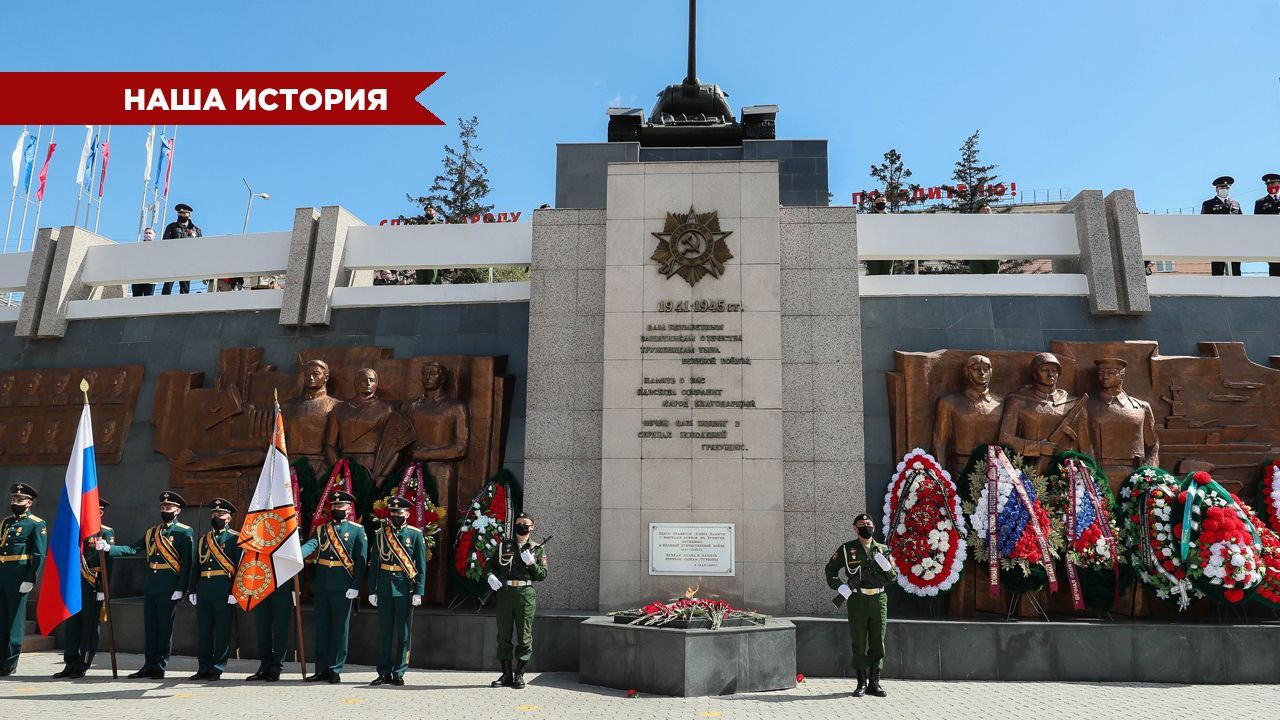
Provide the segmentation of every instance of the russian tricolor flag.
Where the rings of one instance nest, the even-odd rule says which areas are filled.
[[[86,401],[79,423],[61,497],[50,535],[48,553],[44,568],[37,609],[38,623],[41,634],[48,635],[63,621],[82,610],[80,566],[84,539],[101,533],[98,486],[90,409]]]

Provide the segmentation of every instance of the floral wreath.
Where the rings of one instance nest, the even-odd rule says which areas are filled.
[[[1239,501],[1238,497],[1233,496],[1239,506],[1244,512],[1258,532],[1261,546],[1260,569],[1262,573],[1261,583],[1257,586],[1253,599],[1271,608],[1280,608],[1280,535],[1263,523],[1251,506]]]
[[[415,461],[406,466],[399,484],[391,489],[388,495],[376,501],[373,506],[373,515],[377,518],[385,520],[390,514],[386,504],[389,497],[397,497],[407,500],[410,504],[410,514],[408,523],[423,532],[427,561],[431,561],[437,542],[436,536],[440,533],[446,517],[445,509],[436,503],[435,484],[423,462]]]
[[[1262,581],[1262,547],[1259,533],[1232,494],[1215,481],[1208,472],[1198,471],[1185,477],[1178,499],[1184,504],[1181,525],[1174,528],[1173,537],[1178,543],[1180,556],[1186,565],[1188,579],[1206,595],[1232,604],[1242,602]]]
[[[1275,461],[1270,464],[1265,471],[1260,491],[1260,495],[1265,513],[1267,526],[1273,531],[1280,532],[1280,461]]]
[[[512,496],[518,489],[514,476],[504,469],[488,481],[479,490],[468,507],[466,514],[460,523],[454,549],[454,568],[461,578],[482,588],[489,572],[490,556],[506,536],[506,529],[513,519],[517,511],[518,498]]]
[[[933,457],[922,449],[916,448],[906,455],[898,465],[886,491],[883,520],[884,536],[890,549],[890,559],[897,568],[897,582],[907,592],[921,597],[938,595],[951,589],[959,579],[967,555],[966,528],[957,488],[950,475]]]
[[[1001,447],[995,444],[981,447],[974,453],[984,453],[986,457],[971,462],[972,470],[968,478],[972,495],[976,500],[963,505],[970,516],[969,544],[976,560],[987,563],[990,578],[989,589],[993,596],[998,595],[1001,582],[1000,570],[1011,571],[1003,582],[1014,592],[1031,592],[1042,588],[1047,582],[1052,593],[1058,589],[1054,563],[1061,540],[1061,533],[1039,499],[1046,494],[1046,480],[1028,470],[1024,460],[1016,456],[1011,460]]]
[[[1054,515],[1060,518],[1064,537],[1066,571],[1074,609],[1079,612],[1087,606],[1109,609],[1118,603],[1121,586],[1131,581],[1127,572],[1125,582],[1121,581],[1121,565],[1125,560],[1120,545],[1120,534],[1115,521],[1115,500],[1110,490],[1108,479],[1091,456],[1071,451],[1062,454],[1056,463],[1057,473],[1047,478],[1048,496],[1046,501]]]
[[[1182,511],[1177,481],[1171,474],[1157,467],[1143,466],[1134,471],[1125,482],[1120,491],[1119,509],[1131,567],[1135,570],[1140,581],[1152,588],[1157,598],[1164,600],[1175,599],[1180,610],[1187,610],[1192,599],[1203,597],[1203,593],[1189,582],[1184,560],[1178,550],[1175,531],[1180,535],[1182,528],[1174,513]]]

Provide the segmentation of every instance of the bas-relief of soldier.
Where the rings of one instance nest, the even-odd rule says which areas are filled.
[[[16,375],[12,373],[7,373],[0,377],[0,407],[11,407],[14,403],[14,398],[13,393],[16,383]]]
[[[964,366],[965,390],[942,397],[938,400],[934,417],[932,448],[956,481],[960,481],[958,475],[974,450],[980,445],[992,442],[998,436],[1003,398],[991,392],[990,385],[993,374],[992,361],[987,356],[976,354],[969,357]]]
[[[466,455],[469,445],[468,411],[465,404],[448,396],[448,370],[439,362],[428,362],[420,368],[424,396],[402,409],[412,426],[416,439],[409,451],[410,460],[425,462],[429,473],[436,482],[440,492],[440,501],[452,511],[457,482],[458,461]]]
[[[1159,440],[1153,411],[1149,403],[1128,395],[1123,386],[1127,362],[1118,358],[1103,358],[1095,361],[1100,390],[1097,397],[1090,397],[1088,405],[1089,434],[1095,456],[1112,483],[1114,489],[1119,487],[1133,470],[1142,465],[1159,466]]]
[[[368,470],[376,487],[381,488],[391,470],[396,467],[404,448],[412,442],[412,432],[404,418],[397,413],[391,403],[377,398],[378,373],[370,367],[357,371],[355,380],[356,396],[338,405],[328,416],[323,441],[325,459],[331,468],[341,457],[346,457]]]
[[[287,445],[291,458],[306,457],[314,474],[318,476],[324,472],[324,439],[328,416],[342,402],[328,394],[328,385],[331,375],[330,367],[324,361],[316,359],[305,363],[302,368],[302,395],[282,402],[282,409],[286,421]]]
[[[999,442],[1009,447],[1017,454],[1036,462],[1036,471],[1041,474],[1045,473],[1053,456],[1067,450],[1075,450],[1092,455],[1092,445],[1088,432],[1087,397],[1076,397],[1057,387],[1062,365],[1052,353],[1036,354],[1031,361],[1032,384],[1023,387],[1007,396],[999,434]]]
[[[17,401],[17,405],[25,407],[31,407],[41,405],[40,398],[40,389],[43,378],[43,374],[38,372],[33,372],[26,375],[22,391]]]

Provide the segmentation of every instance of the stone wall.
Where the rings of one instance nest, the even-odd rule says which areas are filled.
[[[0,332],[0,368],[26,369],[143,364],[146,368],[122,463],[98,466],[102,496],[113,502],[105,521],[130,543],[156,520],[156,497],[168,484],[169,460],[152,451],[153,429],[149,423],[158,375],[165,370],[203,371],[210,385],[217,372],[220,348],[263,346],[266,362],[287,370],[296,368],[298,350],[316,347],[374,345],[390,347],[398,358],[429,354],[506,355],[507,373],[516,376],[505,456],[508,465],[518,476],[523,474],[528,305],[524,303],[441,306],[369,308],[334,310],[329,327],[295,328],[280,326],[278,311],[223,313],[71,321],[62,339],[30,340],[15,337],[11,331]],[[52,520],[66,466],[51,465],[6,468],[3,483],[29,482],[41,495],[35,512]],[[182,516],[190,524],[207,526],[204,512],[190,510]],[[125,569],[113,582],[119,593],[129,590]],[[557,532],[552,521],[539,530]]]
[[[1143,316],[1098,316],[1091,313],[1088,297],[1043,297],[870,297],[861,299],[863,413],[865,421],[866,461],[865,505],[873,517],[879,517],[889,479],[900,458],[893,456],[885,373],[892,370],[894,350],[926,352],[940,349],[1048,351],[1052,340],[1087,341],[1157,340],[1161,355],[1199,355],[1197,343],[1204,341],[1242,341],[1252,361],[1267,366],[1269,356],[1280,355],[1280,314],[1275,313],[1275,298],[1151,297],[1151,312]],[[942,610],[939,601],[908,597],[894,586],[891,606],[894,617],[933,617]]]

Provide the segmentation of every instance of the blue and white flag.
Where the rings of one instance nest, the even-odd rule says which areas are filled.
[[[15,190],[19,183],[19,179],[21,175],[23,159],[25,155],[25,146],[30,133],[24,128],[15,146],[12,156],[12,186]]]
[[[90,160],[94,145],[93,128],[91,125],[85,125],[86,130],[86,134],[80,157],[79,164],[75,180],[77,185],[84,187],[85,177],[89,175],[90,167]]]
[[[146,151],[146,159],[144,165],[144,191],[151,178],[151,162],[153,157],[154,143],[156,130],[156,126],[152,125],[150,131],[147,136],[145,145]]]

